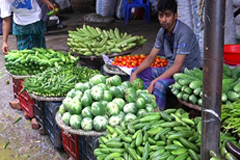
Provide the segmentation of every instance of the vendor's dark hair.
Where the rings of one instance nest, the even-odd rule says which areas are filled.
[[[171,10],[174,14],[177,13],[177,6],[178,8],[176,0],[160,0],[158,1],[157,10],[159,12],[163,12],[167,10]]]

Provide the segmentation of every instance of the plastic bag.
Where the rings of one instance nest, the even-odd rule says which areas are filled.
[[[96,3],[96,13],[103,16],[114,16],[115,12],[115,10],[116,0],[97,0]]]
[[[125,9],[124,4],[124,0],[118,0],[116,6],[116,17],[120,19],[123,19],[124,17],[124,9],[125,11],[124,7]]]

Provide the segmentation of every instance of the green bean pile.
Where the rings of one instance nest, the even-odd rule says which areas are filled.
[[[101,72],[97,70],[92,70],[86,67],[82,67],[78,66],[79,67],[71,68],[67,68],[63,67],[59,68],[50,68],[45,71],[42,73],[36,75],[36,76],[25,79],[23,83],[24,87],[22,91],[27,89],[27,92],[32,93],[36,95],[47,97],[53,96],[54,97],[65,96],[71,89],[75,87],[75,85],[79,82],[85,82],[89,80],[93,75],[98,74]]]
[[[230,131],[237,134],[239,137],[240,135],[240,111],[239,113],[240,107],[240,100],[238,100],[238,101],[224,105],[221,106],[221,115],[222,123],[222,127],[226,132]]]

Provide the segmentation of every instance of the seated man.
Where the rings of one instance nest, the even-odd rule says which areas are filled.
[[[154,46],[149,55],[141,64],[138,68],[134,69],[131,76],[130,81],[131,82],[138,77],[144,81],[144,87],[147,88],[148,92],[153,94],[156,96],[156,100],[160,110],[164,110],[166,106],[166,93],[168,86],[174,83],[173,74],[184,71],[184,68],[192,69],[195,67],[200,67],[200,53],[199,49],[198,42],[194,33],[187,25],[177,19],[178,16],[177,11],[177,2],[174,0],[160,0],[157,5],[158,17],[161,27],[157,35],[156,40]],[[168,61],[168,65],[166,67],[156,68],[151,68],[150,66],[153,61],[160,51],[165,53],[165,56]]]

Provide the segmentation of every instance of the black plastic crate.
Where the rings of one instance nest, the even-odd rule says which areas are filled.
[[[94,154],[94,150],[99,147],[99,142],[98,140],[99,136],[79,136],[78,138],[79,142],[79,146],[80,160],[96,160],[96,156]]]
[[[35,113],[35,117],[37,121],[41,127],[39,130],[39,133],[43,135],[47,134],[46,131],[45,124],[45,120],[44,116],[45,118],[44,109],[44,101],[39,101],[34,99],[34,105]]]
[[[45,127],[44,116],[44,101],[39,101],[34,99],[34,103],[35,113],[35,119],[36,117],[38,124],[39,122],[41,126],[44,127]]]
[[[56,112],[58,111],[59,107],[62,103],[63,102],[43,102],[45,103],[44,106],[45,122],[45,126],[47,133],[50,137],[51,140],[56,148],[62,148],[63,145],[62,142],[61,130],[56,123],[55,118]]]

